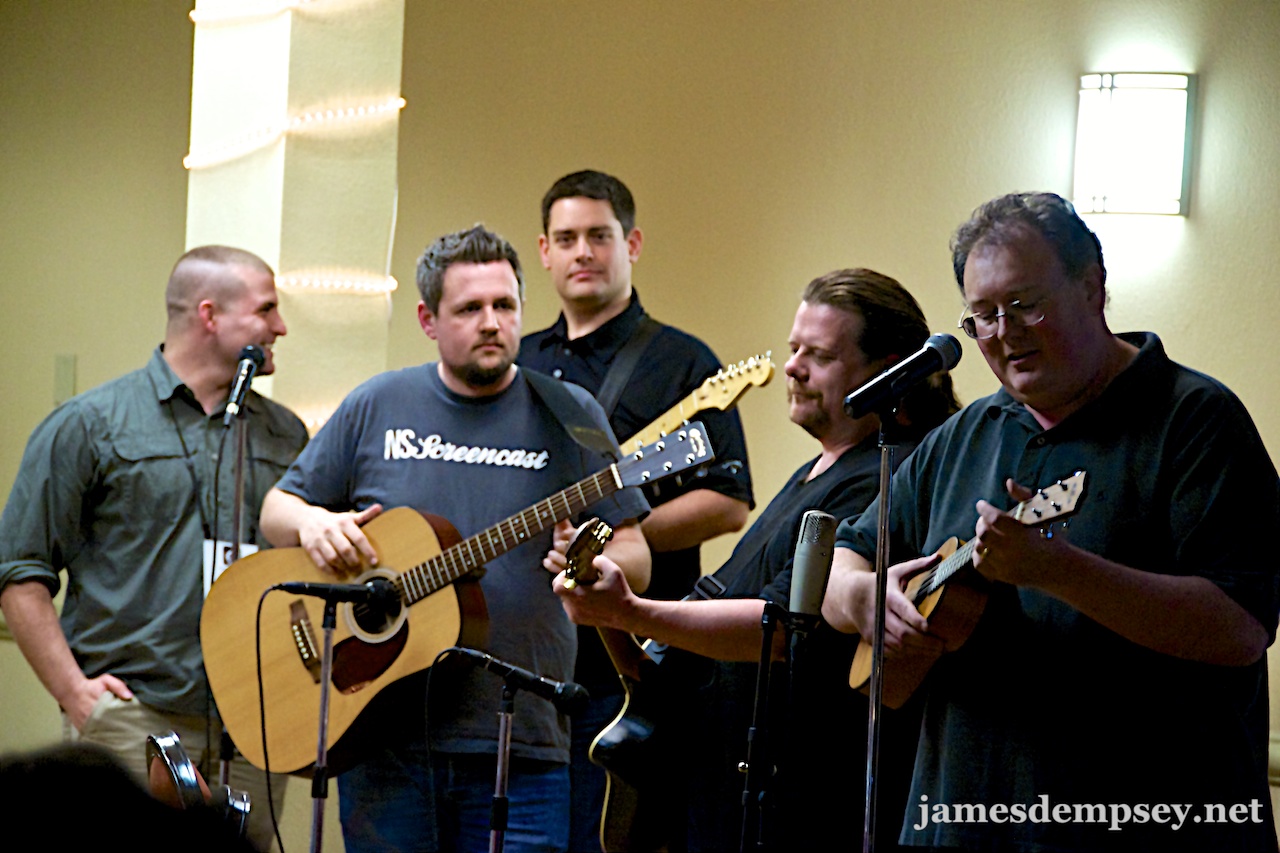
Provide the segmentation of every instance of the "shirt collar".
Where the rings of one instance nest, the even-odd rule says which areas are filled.
[[[567,323],[562,313],[539,343],[539,350],[558,345],[583,348],[605,355],[616,353],[632,336],[645,313],[638,296],[638,291],[633,288],[629,304],[623,312],[612,318],[597,329],[580,338],[570,341],[567,335]]]
[[[158,400],[163,403],[169,401],[179,394],[179,390],[186,390],[189,397],[190,391],[172,369],[163,356],[164,345],[160,344],[153,352],[152,356],[145,367],[144,372],[152,385]]]
[[[164,344],[158,345],[144,369],[145,374],[151,383],[159,402],[166,403],[176,398],[184,399],[203,411],[202,405],[195,399],[194,394],[176,374],[163,356]],[[257,413],[262,410],[257,396],[251,389],[245,394],[244,410],[251,413]],[[225,411],[225,402],[208,416],[220,418]]]

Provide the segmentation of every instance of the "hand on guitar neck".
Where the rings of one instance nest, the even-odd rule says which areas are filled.
[[[640,600],[630,587],[622,571],[614,561],[603,555],[594,557],[583,548],[593,527],[601,524],[593,519],[576,531],[568,522],[561,522],[556,528],[554,538],[555,547],[543,560],[544,569],[557,575],[553,581],[553,589],[559,596],[566,615],[576,624],[629,631],[627,614],[633,612]],[[573,578],[566,578],[565,570],[570,565],[566,553],[571,546],[584,553],[577,559]],[[590,592],[574,589],[579,586],[591,586]]]
[[[961,546],[953,536],[935,554],[890,566],[886,589],[884,705],[899,708],[925,679],[937,658],[962,646],[976,625],[986,604],[989,581],[998,581],[1016,585],[1036,585],[1060,561],[1063,550],[1068,546],[1051,532],[1052,522],[1074,513],[1083,494],[1083,471],[1035,492],[1007,479],[1006,490],[1019,504],[1006,513],[984,500],[977,503],[979,516],[973,540]],[[875,625],[875,574],[865,559],[846,549],[838,551],[823,614],[834,627],[863,634],[850,671],[850,686],[864,691],[871,675],[872,635]]]
[[[973,541],[973,565],[987,580],[1004,582],[1017,586],[1039,586],[1042,579],[1055,570],[1055,565],[1061,565],[1061,556],[1067,545],[1066,536],[1046,535],[1047,528],[1036,527],[1030,520],[1002,510],[984,500],[977,502],[979,516]],[[1008,495],[1022,506],[1031,501],[1038,493],[1009,479],[1005,480]]]

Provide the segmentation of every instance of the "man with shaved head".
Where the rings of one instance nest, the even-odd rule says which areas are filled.
[[[145,735],[174,729],[195,759],[205,752],[207,723],[213,713],[200,651],[198,622],[214,558],[230,540],[234,522],[234,447],[222,422],[241,349],[254,344],[266,354],[259,374],[274,372],[273,343],[287,331],[280,317],[272,269],[255,254],[229,247],[205,246],[188,251],[175,265],[166,288],[167,324],[163,342],[144,367],[75,397],[59,407],[33,431],[0,523],[0,606],[24,656],[62,710],[64,736],[106,746],[145,779]],[[245,542],[255,547],[260,537],[254,523],[264,496],[308,440],[304,425],[291,411],[250,391],[242,408],[248,431],[244,480]],[[262,807],[254,810],[251,836],[260,848],[271,843],[262,777],[241,761],[243,775],[233,775],[232,786],[249,792]],[[52,601],[67,571],[67,593],[60,622]]]

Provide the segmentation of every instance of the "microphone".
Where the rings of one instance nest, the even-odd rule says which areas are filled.
[[[822,602],[832,565],[837,521],[833,516],[820,510],[809,510],[803,516],[793,560],[789,610],[793,614],[802,614],[814,617],[820,616]]]
[[[261,348],[254,345],[247,345],[241,350],[235,376],[223,420],[224,427],[229,427],[242,408],[245,396],[257,371],[264,364],[265,356]]]
[[[936,372],[953,369],[961,358],[962,352],[959,342],[953,335],[938,333],[930,336],[921,349],[907,358],[895,364],[876,377],[845,397],[843,406],[847,415],[852,418],[858,418],[881,409],[900,400],[914,387]]]
[[[541,676],[477,650],[454,646],[449,651],[460,655],[463,660],[502,676],[512,687],[533,693],[552,702],[561,713],[572,715],[584,709],[590,697],[586,689],[580,685],[571,681],[560,682]]]
[[[373,578],[361,584],[316,584],[303,580],[287,580],[270,588],[300,596],[309,596],[335,602],[349,601],[358,605],[366,605],[386,609],[389,602],[398,602],[399,595],[391,581],[384,578]]]

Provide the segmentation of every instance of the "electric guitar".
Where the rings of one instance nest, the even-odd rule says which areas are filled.
[[[943,650],[935,652],[902,651],[884,663],[882,703],[889,708],[899,708],[913,695],[940,656],[960,648],[975,628],[987,603],[988,583],[972,566],[974,542],[959,545],[957,537],[951,537],[936,553],[944,557],[941,563],[912,577],[903,592],[929,623],[929,634],[943,639]],[[1083,495],[1086,472],[1078,471],[1073,475],[1041,489],[1031,498],[1018,504],[1011,512],[1014,518],[1029,526],[1039,526],[1074,514]],[[849,677],[850,687],[869,693],[873,647],[870,638],[863,638],[856,649]]]
[[[770,351],[724,367],[651,423],[622,443],[621,450],[638,449],[673,431],[698,412],[713,409],[726,410],[733,406],[750,387],[767,385],[775,371]]]
[[[599,636],[624,685],[624,705],[616,718],[594,738],[589,750],[589,759],[606,770],[606,792],[600,832],[601,849],[607,853],[632,853],[665,850],[666,805],[662,796],[664,776],[671,768],[663,758],[677,758],[662,740],[659,721],[672,712],[673,703],[657,679],[657,665],[644,651],[640,641],[630,633],[616,629],[598,627]],[[580,530],[566,551],[565,587],[593,585],[600,577],[592,562],[612,535],[612,529],[602,521],[594,520]]]
[[[617,630],[601,628],[598,633],[624,687],[624,705],[618,716],[593,739],[588,757],[606,770],[607,784],[600,839],[604,851],[655,851],[665,848],[661,775],[664,771],[662,727],[656,724],[674,701],[674,686],[662,687],[673,679],[659,680],[656,665],[667,651],[664,646]],[[699,412],[710,409],[728,410],[753,386],[766,386],[775,372],[770,351],[724,367],[640,431],[621,443],[623,449],[642,446],[668,433]],[[567,551],[566,583],[593,583],[598,574],[590,566],[591,558],[601,552],[612,531],[600,521],[580,532]],[[701,584],[689,598],[710,598]]]
[[[362,528],[379,557],[378,565],[351,579],[356,584],[382,579],[394,588],[396,605],[386,613],[364,604],[341,604],[335,632],[331,684],[321,686],[322,602],[315,598],[265,593],[286,581],[333,582],[333,574],[316,567],[302,547],[268,549],[235,561],[212,586],[203,608],[200,630],[207,676],[225,727],[248,761],[263,769],[268,755],[273,770],[291,773],[309,769],[315,758],[321,690],[328,690],[330,766],[335,769],[355,763],[359,737],[345,738],[366,706],[385,686],[429,667],[440,652],[456,644],[483,644],[484,607],[478,584],[463,582],[485,563],[625,487],[638,486],[714,460],[702,423],[695,422],[613,465],[464,540],[445,519],[402,507],[385,511]],[[258,696],[258,663],[261,668],[266,720],[264,727]],[[256,659],[251,646],[257,624],[261,625],[261,656]],[[255,624],[255,609],[261,599],[261,621]]]

